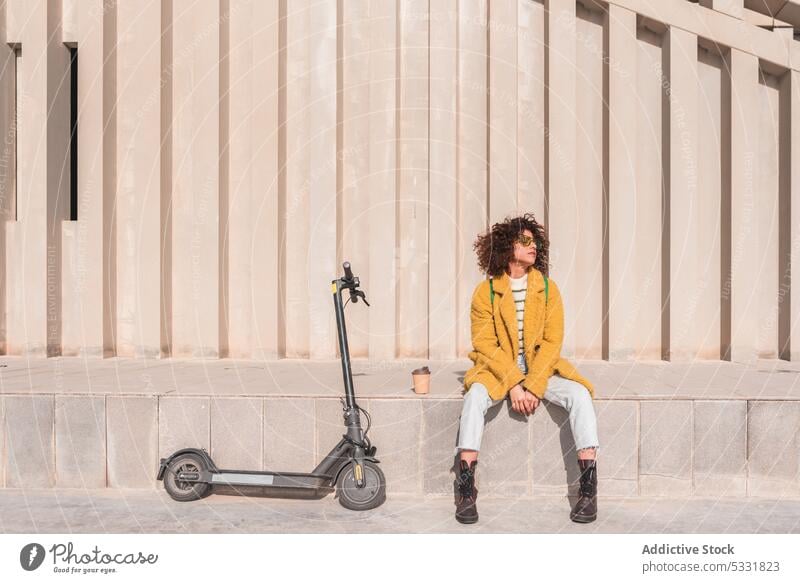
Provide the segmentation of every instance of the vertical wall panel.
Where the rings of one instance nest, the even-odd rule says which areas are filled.
[[[370,85],[371,70],[370,31],[372,20],[369,2],[365,0],[341,2],[343,11],[342,16],[341,43],[343,47],[341,107],[341,149],[338,154],[340,170],[341,206],[341,234],[342,260],[349,260],[354,270],[364,284],[368,299],[372,297],[372,290],[367,287],[367,283],[371,283],[369,259],[370,215],[371,206],[369,177]],[[369,338],[369,318],[375,313],[360,303],[347,311],[347,324],[351,356],[368,356]],[[330,274],[330,279],[341,273],[341,266],[337,266],[337,271]],[[331,309],[330,298],[324,308]],[[384,298],[376,297],[380,304]]]
[[[594,8],[589,10],[578,4],[574,39],[576,47],[575,92],[576,145],[575,156],[575,213],[572,219],[576,236],[571,245],[573,252],[569,268],[571,287],[569,294],[571,300],[565,311],[566,325],[570,332],[573,355],[578,358],[601,358],[602,335],[603,267],[603,151],[605,146],[603,121],[604,117],[604,33],[603,28],[604,14]],[[560,271],[552,274],[560,283]]]
[[[17,195],[15,212],[17,221],[6,223],[6,304],[9,308],[6,321],[8,354],[30,353],[42,355],[46,353],[49,333],[46,326],[47,294],[47,280],[46,276],[48,241],[46,226],[47,206],[46,170],[47,158],[45,151],[39,152],[47,129],[46,119],[47,73],[46,43],[47,33],[47,6],[14,1],[7,3],[8,25],[8,41],[20,47],[24,44],[30,56],[27,60],[17,59],[17,66]],[[32,66],[35,60],[46,66],[36,68]]]
[[[720,354],[720,330],[721,248],[721,224],[720,203],[722,195],[721,172],[721,142],[722,58],[716,53],[700,48],[698,52],[698,161],[697,207],[699,226],[694,247],[697,258],[696,275],[691,285],[703,291],[697,298],[697,313],[691,325],[694,330],[694,339],[698,357],[704,359],[718,359]]]
[[[797,229],[792,229],[792,181],[793,163],[797,162],[797,155],[792,151],[796,149],[798,141],[793,142],[797,137],[793,124],[793,118],[796,114],[792,107],[793,76],[791,71],[784,71],[780,79],[779,150],[779,269],[777,308],[778,358],[791,360],[791,292],[792,256],[800,245]]]
[[[116,210],[117,246],[117,354],[125,356],[158,356],[161,352],[162,283],[161,270],[161,147],[161,41],[161,7],[156,3],[142,4],[133,0],[123,0],[117,4],[117,27],[118,31],[117,56],[118,95],[116,104],[117,118],[117,195]]]
[[[669,251],[666,272],[669,280],[663,282],[667,287],[666,292],[669,335],[665,358],[669,360],[686,360],[696,356],[697,346],[694,323],[698,317],[699,298],[709,291],[700,286],[689,284],[697,281],[699,257],[696,251],[700,216],[697,204],[698,180],[697,158],[698,108],[697,39],[695,35],[675,27],[669,27],[664,43],[665,99],[665,126],[668,159],[667,184],[668,211],[664,229],[669,238]]]
[[[308,0],[287,2],[286,27],[286,105],[285,130],[286,134],[285,173],[286,203],[285,209],[286,235],[281,251],[285,256],[282,262],[285,279],[282,291],[285,303],[285,357],[309,357],[309,284],[307,278],[309,226],[308,221],[308,183],[310,129],[308,120],[311,110],[308,102],[309,86],[309,13]]]
[[[230,340],[229,327],[230,323],[228,299],[230,295],[230,263],[229,244],[231,165],[230,149],[231,125],[231,23],[234,11],[247,5],[234,3],[232,11],[231,0],[219,0],[218,13],[219,22],[218,29],[218,66],[216,70],[218,83],[218,109],[217,113],[218,151],[217,245],[217,354],[222,357],[230,355]]]
[[[753,362],[756,358],[757,333],[759,316],[757,306],[761,303],[758,286],[753,285],[753,270],[758,258],[756,207],[757,186],[755,173],[758,144],[758,112],[760,104],[758,78],[758,59],[753,55],[731,48],[727,56],[728,75],[726,81],[726,117],[730,126],[728,151],[730,155],[726,170],[729,194],[730,235],[725,257],[725,275],[722,289],[723,309],[723,359],[741,362]]]
[[[253,358],[277,358],[279,353],[279,311],[278,300],[280,275],[278,259],[280,240],[278,232],[286,226],[278,212],[280,192],[278,188],[279,156],[279,94],[279,61],[281,16],[279,0],[253,2],[253,52],[256,57],[250,74],[257,92],[254,99],[252,131],[254,135],[252,201],[255,212],[252,225],[253,237],[246,254],[250,261],[252,271],[251,296],[253,335]]]
[[[7,275],[6,302],[14,308],[7,314],[8,352],[39,355],[60,353],[61,335],[61,221],[68,217],[69,180],[69,84],[64,82],[68,77],[69,50],[61,42],[61,3],[29,3],[14,1],[6,5],[15,25],[11,26],[8,41],[19,44],[23,51],[17,77],[17,221],[7,225]]]
[[[429,105],[429,17],[427,0],[400,0],[400,69],[398,73],[400,98],[398,215],[399,225],[398,303],[397,308],[397,357],[426,357],[428,353],[428,314],[429,270],[428,247],[429,219],[429,129],[428,125]]]
[[[220,226],[226,239],[227,271],[228,282],[226,304],[228,343],[228,352],[231,357],[277,358],[277,300],[279,280],[278,265],[278,180],[278,97],[279,1],[257,2],[250,0],[234,0],[230,5],[229,108],[229,125],[228,224]]]
[[[517,142],[518,200],[520,210],[534,213],[538,221],[544,222],[545,186],[545,51],[544,37],[545,15],[543,1],[518,0],[517,13],[518,20],[517,35],[517,123],[516,138]]]
[[[459,229],[458,278],[459,354],[466,354],[472,350],[470,323],[470,304],[474,288],[480,283],[482,276],[477,268],[476,257],[472,246],[477,235],[487,227],[488,207],[488,162],[487,139],[488,125],[487,112],[487,36],[486,21],[487,1],[477,0],[475,2],[459,3],[458,29],[458,116],[457,195]]]
[[[430,236],[429,307],[428,311],[430,358],[448,359],[457,357],[456,341],[457,277],[457,244],[458,220],[456,198],[457,169],[456,164],[457,122],[456,106],[458,2],[453,0],[431,0],[430,69]]]
[[[337,121],[337,2],[322,0],[312,5],[309,24],[309,62],[307,66],[310,75],[308,116],[310,124],[308,148],[309,152],[309,221],[310,233],[307,252],[306,281],[309,296],[310,326],[309,348],[311,358],[336,358],[336,330],[329,282],[335,277],[342,274],[341,265],[337,265],[337,222],[336,218],[337,198],[336,127]]]
[[[62,10],[62,41],[71,45],[77,44],[80,34],[80,17],[79,13],[81,9],[79,0],[61,0]]]
[[[259,88],[263,86],[254,76],[257,57],[254,35],[257,26],[267,26],[270,24],[255,18],[253,1],[232,1],[229,28],[231,41],[227,58],[228,68],[228,142],[221,144],[223,156],[227,156],[228,175],[219,179],[227,180],[227,184],[228,200],[227,224],[220,224],[220,235],[223,244],[222,269],[221,277],[227,280],[221,298],[223,314],[226,320],[228,356],[246,358],[253,355],[253,274],[259,268],[251,251],[254,234],[253,222],[259,211],[255,195],[258,188],[254,180],[258,152],[255,145],[254,118]],[[275,131],[273,126],[258,128],[263,132]]]
[[[519,210],[517,186],[517,89],[518,82],[517,63],[517,0],[494,0],[488,4],[488,21],[489,89],[489,216],[490,222],[500,221]]]
[[[277,0],[251,3],[251,8],[239,0],[232,4],[231,26],[249,31],[251,41],[242,46],[237,42],[232,42],[231,75],[231,193],[237,200],[235,215],[232,204],[229,212],[231,300],[230,350],[256,358],[276,358],[278,354],[278,289],[281,282],[278,273],[278,98],[279,4]],[[234,189],[233,180],[241,180]],[[231,30],[232,38],[240,38]],[[240,232],[238,225],[246,225]]]
[[[173,354],[212,357],[219,355],[219,246],[219,204],[220,188],[219,165],[220,146],[219,125],[220,92],[219,71],[220,0],[196,0],[192,2],[176,2],[173,6],[173,46],[172,203],[172,250],[173,268],[172,297],[173,301],[172,330]]]
[[[635,218],[632,229],[635,242],[630,250],[628,259],[633,269],[632,281],[637,281],[633,299],[625,309],[623,326],[631,331],[636,358],[655,359],[661,358],[662,339],[661,334],[662,323],[661,308],[662,273],[661,268],[663,249],[661,235],[664,225],[662,218],[662,204],[664,184],[662,110],[663,75],[662,68],[662,36],[640,27],[637,31],[636,59],[637,63],[636,94],[638,98],[635,110],[636,120],[636,185]],[[609,196],[613,199],[616,195],[613,185]],[[613,239],[615,231],[608,235]]]
[[[637,59],[636,14],[610,4],[607,13],[606,23],[607,63],[607,142],[606,163],[608,167],[608,202],[609,321],[609,359],[614,360],[626,360],[632,357],[638,344],[635,333],[638,328],[634,319],[643,306],[630,300],[638,291],[628,284],[638,275],[635,257],[637,242],[637,203],[639,199],[636,186],[637,148],[637,108],[641,98],[638,92]]]
[[[567,358],[574,357],[576,346],[576,316],[581,306],[577,303],[579,279],[575,264],[579,231],[583,215],[578,203],[576,188],[576,80],[578,72],[576,66],[576,5],[574,0],[548,0],[546,4],[547,12],[547,110],[548,114],[547,155],[547,227],[550,240],[550,275],[558,281],[565,307],[564,336],[562,355]]]
[[[171,356],[174,344],[173,331],[173,284],[175,277],[173,255],[173,231],[174,153],[174,112],[175,62],[176,56],[174,48],[174,0],[163,0],[161,4],[160,81],[160,141],[161,147],[159,163],[160,172],[159,183],[160,208],[159,217],[160,241],[158,248],[160,263],[160,351],[163,356]]]
[[[118,33],[118,8],[106,7],[103,18],[103,80],[103,116],[102,163],[104,168],[102,185],[103,197],[102,229],[103,247],[102,263],[103,323],[103,355],[116,355],[117,317],[117,260],[118,256],[116,211],[117,207],[117,95],[118,73],[117,51]],[[82,172],[79,165],[78,173]]]
[[[77,221],[64,222],[64,226],[63,353],[96,356],[113,353],[115,251],[113,231],[106,231],[106,225],[113,226],[113,196],[115,180],[114,142],[116,117],[113,112],[115,94],[116,5],[106,6],[102,0],[78,3],[73,6],[79,52],[78,81],[78,163],[77,178],[78,198]]]
[[[336,4],[328,2],[309,4],[305,2],[287,3],[287,22],[286,201],[286,255],[285,264],[286,324],[286,355],[290,357],[312,357],[331,358],[335,356],[335,338],[329,281],[338,273],[336,263],[336,83],[337,78],[336,57]]]
[[[34,135],[45,140],[36,145],[40,152],[45,151],[44,170],[46,176],[44,196],[47,202],[45,219],[47,239],[45,276],[47,301],[46,306],[47,354],[53,356],[61,353],[63,325],[63,311],[62,307],[63,283],[62,260],[63,249],[61,228],[62,222],[70,218],[70,53],[63,41],[63,6],[56,2],[48,4],[46,11],[47,32],[46,41],[46,92],[45,109],[37,112],[39,116],[46,115],[46,133]],[[24,246],[31,240],[26,235]],[[34,65],[39,68],[41,63]]]
[[[787,85],[785,89],[787,94],[789,126],[786,139],[783,143],[784,147],[788,147],[787,160],[788,197],[790,206],[789,254],[789,266],[791,277],[790,283],[794,283],[787,292],[785,298],[789,303],[788,317],[789,321],[787,333],[789,344],[789,354],[781,354],[782,358],[789,358],[793,361],[800,359],[800,286],[798,282],[800,278],[800,73],[792,70],[788,72]],[[786,349],[782,347],[785,353]]]
[[[0,63],[0,134],[4,137],[0,149],[0,354],[6,354],[7,332],[6,328],[8,307],[6,303],[7,276],[6,265],[6,222],[15,220],[16,180],[16,59],[15,52],[8,43],[9,39],[8,18],[8,4],[0,13]]]
[[[758,291],[757,311],[759,316],[756,340],[757,355],[761,358],[776,358],[778,339],[778,292],[780,272],[779,267],[779,136],[780,110],[780,79],[762,69],[760,73],[758,117],[758,138],[757,163],[755,169],[756,183],[755,212],[757,227],[757,252],[751,280]]]
[[[369,265],[368,296],[379,300],[369,314],[369,356],[376,359],[390,359],[395,357],[398,259],[396,243],[397,191],[397,134],[398,128],[397,93],[398,83],[397,78],[399,57],[397,8],[396,3],[379,0],[370,0],[370,52],[369,135]]]

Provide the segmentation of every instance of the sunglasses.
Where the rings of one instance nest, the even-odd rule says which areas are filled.
[[[522,245],[522,246],[527,247],[534,243],[535,239],[532,237],[522,234],[518,237],[517,241]],[[538,250],[538,243],[537,245],[536,244]]]

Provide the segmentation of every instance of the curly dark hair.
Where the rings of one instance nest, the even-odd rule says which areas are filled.
[[[478,258],[478,265],[481,271],[490,276],[499,277],[506,271],[509,263],[514,259],[514,244],[519,235],[527,229],[532,232],[537,248],[537,252],[534,267],[545,275],[549,275],[548,269],[549,241],[544,227],[537,222],[533,213],[526,213],[521,216],[513,217],[507,217],[504,221],[496,223],[487,231],[479,235],[473,246]]]

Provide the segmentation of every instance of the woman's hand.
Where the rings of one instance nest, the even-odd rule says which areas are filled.
[[[529,391],[525,390],[525,397],[528,402],[531,406],[531,413],[535,412],[536,408],[540,405],[540,399],[535,395]]]
[[[524,389],[521,385],[517,384],[510,391],[509,395],[512,402],[512,409],[518,413],[527,416],[534,412],[541,402],[535,395]]]

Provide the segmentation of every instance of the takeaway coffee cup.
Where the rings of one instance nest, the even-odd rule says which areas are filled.
[[[427,365],[423,367],[419,368],[412,371],[412,375],[415,393],[420,394],[428,394],[430,383],[430,371]]]

